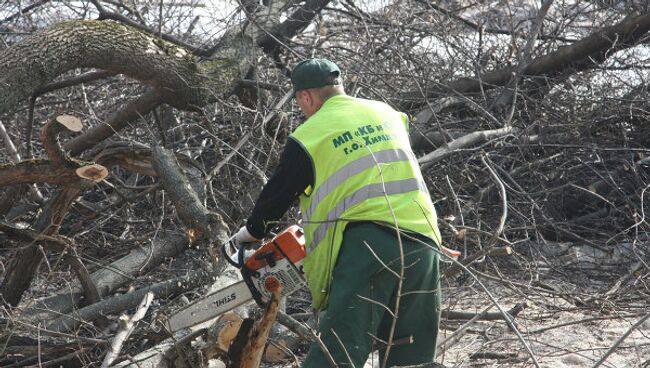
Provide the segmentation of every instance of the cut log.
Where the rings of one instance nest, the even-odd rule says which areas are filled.
[[[45,159],[35,159],[20,162],[15,164],[8,164],[0,165],[0,186],[37,183],[46,183],[56,185],[68,185],[76,183],[83,179],[88,179],[94,183],[92,173],[98,171],[107,173],[106,169],[99,165],[95,165],[89,162],[84,162],[72,160],[67,162],[66,166],[55,166],[52,161]],[[84,168],[88,168],[81,171],[82,175],[75,171]],[[84,170],[92,170],[86,174]]]
[[[242,353],[240,368],[258,368],[260,364],[268,336],[272,326],[276,319],[280,303],[280,295],[282,287],[277,281],[274,285],[265,285],[272,294],[272,297],[267,307],[264,315],[258,326],[255,327],[247,344]]]
[[[242,323],[243,319],[238,315],[234,313],[229,313],[220,317],[215,325],[218,330],[216,333],[216,346],[225,352],[227,352],[232,342],[236,336]]]
[[[108,176],[108,170],[104,166],[96,164],[90,164],[92,165],[87,165],[76,169],[75,172],[79,177],[96,183],[100,182]]]
[[[226,313],[218,318],[216,322],[208,329],[208,343],[202,350],[202,356],[207,360],[226,354],[237,335],[239,331],[243,321],[242,317],[235,313]]]
[[[50,120],[41,130],[40,135],[40,139],[46,151],[48,158],[57,166],[66,164],[70,159],[65,153],[58,141],[58,134],[64,130],[75,132],[81,131],[82,126],[81,122],[78,118],[68,115],[62,115]]]
[[[88,306],[75,311],[69,314],[61,316],[49,323],[46,330],[62,332],[74,330],[83,322],[91,322],[99,317],[111,314],[115,314],[134,307],[144,298],[147,293],[154,293],[160,298],[168,298],[193,289],[207,282],[211,279],[211,275],[204,271],[197,271],[185,276],[179,277],[157,283],[153,285],[141,288],[131,293],[116,296]]]
[[[37,159],[29,160],[7,165],[0,165],[0,186],[43,182],[53,184],[63,184],[68,185],[73,184],[83,179],[96,183],[102,180],[108,175],[108,171],[104,166],[96,164],[74,160],[67,155],[58,141],[58,134],[65,130],[77,132],[83,128],[81,122],[78,118],[68,115],[63,115],[51,120],[41,129],[40,138],[48,155],[49,160]]]
[[[181,235],[169,232],[163,232],[155,242],[149,246],[132,250],[128,255],[91,274],[91,278],[94,284],[98,286],[99,295],[105,296],[133,279],[132,275],[141,272],[145,272],[149,269],[160,264],[166,258],[175,256],[188,247],[187,239]],[[56,295],[42,299],[32,305],[26,306],[20,318],[38,321],[49,320],[71,312],[75,305],[81,301],[82,297],[80,286],[72,286],[71,290],[62,290]]]
[[[62,115],[55,118],[56,121],[63,126],[68,130],[74,132],[79,132],[81,131],[83,126],[80,119],[74,116],[70,115]]]

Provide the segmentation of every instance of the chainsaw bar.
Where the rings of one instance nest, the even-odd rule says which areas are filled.
[[[240,281],[215,292],[189,305],[175,313],[168,319],[167,326],[172,333],[177,331],[200,323],[216,317],[222,314],[253,299],[252,293],[244,281]]]
[[[244,280],[221,289],[189,305],[172,315],[167,321],[167,328],[172,332],[204,322],[222,314],[253,299],[262,307],[271,298],[271,294],[267,289],[269,285],[281,285],[281,297],[289,295],[303,287],[306,283],[301,269],[302,260],[306,257],[304,234],[301,228],[295,225],[286,229],[247,256],[244,245],[240,245],[237,255],[228,253],[227,248],[228,243],[223,244],[221,248],[226,260],[232,264],[240,270]]]

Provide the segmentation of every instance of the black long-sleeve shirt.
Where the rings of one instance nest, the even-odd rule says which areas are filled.
[[[314,172],[313,165],[309,156],[302,146],[290,136],[281,155],[280,161],[272,176],[264,187],[257,200],[246,225],[250,234],[259,239],[263,238],[274,224],[280,219],[295,200],[309,186],[314,184]]]

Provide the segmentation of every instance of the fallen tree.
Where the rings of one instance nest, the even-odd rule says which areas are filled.
[[[157,318],[199,297],[211,283],[225,278],[217,249],[244,222],[262,185],[272,172],[288,133],[299,123],[289,88],[289,69],[299,60],[307,56],[330,57],[342,67],[346,90],[353,96],[387,101],[413,115],[411,138],[437,210],[445,244],[464,253],[455,265],[443,265],[445,298],[455,310],[443,312],[443,328],[457,331],[441,350],[447,359],[492,359],[495,364],[541,358],[553,361],[541,335],[485,351],[470,336],[527,331],[509,318],[521,312],[527,323],[544,322],[549,313],[582,311],[616,315],[631,309],[636,323],[645,313],[637,313],[647,293],[647,214],[649,136],[645,52],[649,21],[647,11],[635,5],[581,3],[579,7],[567,7],[545,0],[542,7],[527,3],[505,12],[501,5],[448,3],[443,5],[417,0],[374,9],[361,3],[318,0],[264,4],[245,2],[226,20],[211,18],[209,26],[201,25],[206,16],[191,13],[196,4],[159,4],[160,17],[149,4],[91,0],[86,10],[63,22],[41,19],[49,7],[26,7],[16,0],[6,0],[12,14],[0,15],[0,117],[3,146],[0,151],[0,195],[0,243],[1,284],[12,305],[2,316],[11,333],[31,340],[8,339],[6,364],[67,364],[102,360],[114,335],[128,330],[115,328],[118,314],[131,314],[146,292],[155,289],[157,298],[143,318],[155,328]],[[118,366],[197,366],[215,351],[201,344],[210,338],[205,329],[168,338],[141,325],[113,351]],[[289,336],[286,329],[272,335],[287,346],[286,356],[297,361],[315,331],[290,317],[305,320],[310,313],[307,294],[290,297],[286,314],[278,312],[278,321],[302,337]],[[62,143],[53,151],[53,124],[46,128],[45,145],[30,133],[62,110],[84,117],[84,132],[60,134]],[[515,300],[534,299],[526,310],[477,313],[478,299],[493,288]],[[98,183],[76,189],[78,168],[87,168],[87,176],[103,175],[98,163],[111,173]],[[299,221],[293,212],[276,224],[278,228]],[[618,360],[627,347],[619,344],[611,347]],[[493,283],[487,290],[476,289],[476,279]],[[529,343],[535,348],[525,355],[520,350]],[[64,330],[46,343],[37,334],[51,336]],[[461,325],[452,319],[473,320]],[[643,365],[628,360],[620,365]],[[83,341],[74,347],[68,339]]]

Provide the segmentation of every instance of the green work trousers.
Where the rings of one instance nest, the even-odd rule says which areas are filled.
[[[393,323],[393,317],[387,308],[394,312],[397,299],[399,278],[378,261],[377,256],[396,273],[400,273],[400,248],[394,230],[369,222],[349,224],[344,233],[342,247],[334,269],[328,307],[319,325],[320,337],[339,367],[363,367],[372,350],[379,348],[381,363],[386,350],[380,341],[387,342]],[[387,367],[431,362],[434,360],[440,313],[440,287],[438,267],[438,254],[433,250],[434,242],[422,236],[419,241],[401,236],[404,252],[404,274],[397,321],[394,327],[394,341],[412,336],[414,342],[392,346],[388,354]],[[326,368],[332,366],[317,343],[313,343],[302,367],[307,368]],[[428,244],[423,246],[422,239]]]

